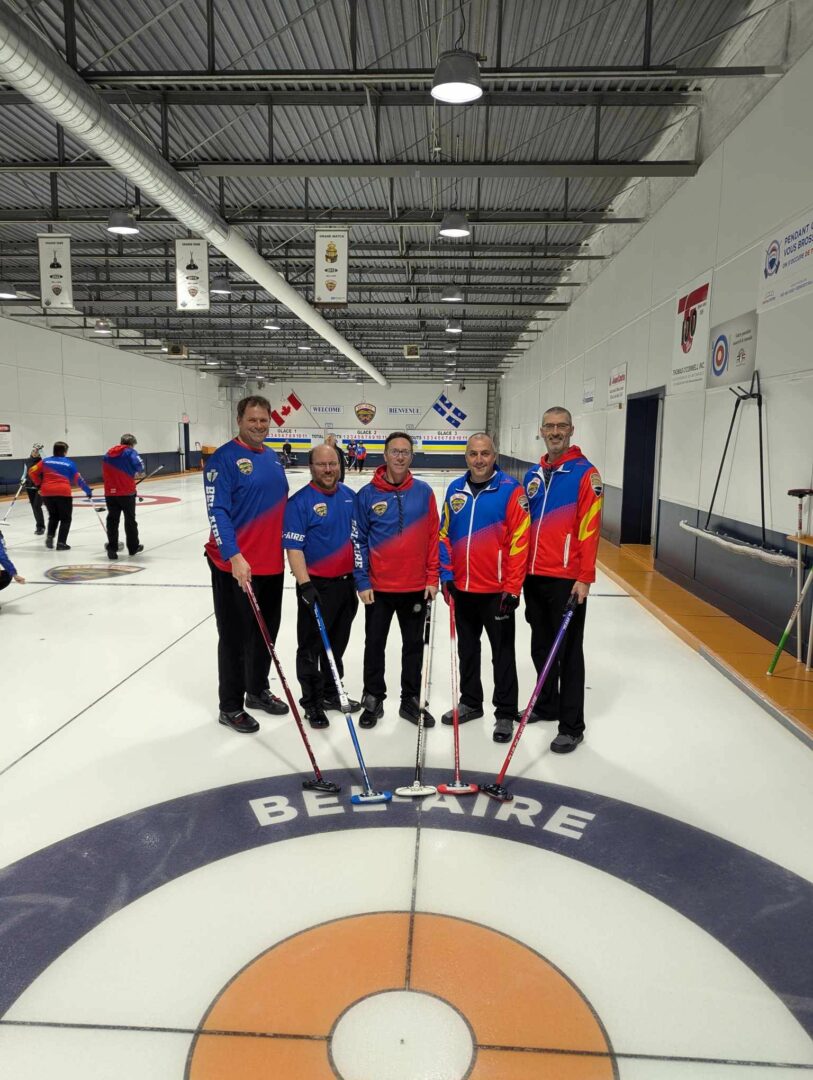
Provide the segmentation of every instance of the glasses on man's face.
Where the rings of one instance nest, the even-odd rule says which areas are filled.
[[[563,432],[569,431],[571,425],[567,422],[562,422],[560,423],[546,423],[542,425],[542,431],[546,433]]]
[[[390,448],[387,452],[389,456],[406,458],[411,456],[412,451],[407,449],[394,449]]]

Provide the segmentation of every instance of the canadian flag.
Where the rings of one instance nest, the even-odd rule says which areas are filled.
[[[296,412],[302,407],[302,403],[295,393],[291,392],[286,399],[285,403],[277,410],[271,410],[271,417],[278,427],[284,427],[288,422],[288,418],[292,412]]]

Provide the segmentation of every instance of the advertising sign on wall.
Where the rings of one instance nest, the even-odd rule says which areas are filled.
[[[590,412],[593,408],[595,397],[595,390],[596,382],[595,378],[584,379],[583,387],[582,404],[585,410]]]
[[[710,278],[704,275],[680,293],[676,302],[672,368],[670,386],[670,392],[687,392],[705,387],[710,315]]]
[[[176,239],[175,244],[176,266],[176,306],[179,311],[205,311],[210,309],[209,288],[208,245],[206,240],[196,239]]]
[[[315,232],[314,302],[322,304],[347,304],[349,229],[321,229]]]
[[[11,427],[9,424],[0,424],[0,458],[9,458],[13,457],[13,453]]]
[[[608,388],[608,405],[623,405],[626,399],[627,362],[610,369]]]
[[[757,315],[754,310],[734,319],[714,327],[711,331],[706,386],[710,388],[729,385],[744,381],[749,381],[754,371],[757,333]]]
[[[813,284],[813,235],[813,210],[808,212],[780,229],[760,250],[758,312],[762,312],[797,297],[810,289]]]
[[[38,234],[38,243],[41,301],[44,310],[73,310],[71,255],[71,239],[70,235],[52,234]]]

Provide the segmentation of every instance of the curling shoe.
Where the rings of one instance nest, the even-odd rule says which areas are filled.
[[[113,546],[112,548],[108,543],[105,547],[107,554],[108,560],[117,560],[118,558],[117,550]]]
[[[407,720],[416,725],[419,725],[420,713],[419,699],[415,697],[405,699],[402,698],[399,710],[399,716]],[[435,719],[427,709],[424,709],[424,728],[430,728],[435,726]]]
[[[324,701],[324,708],[341,712],[344,712],[338,697],[327,697]],[[350,713],[357,713],[362,707],[361,702],[348,697],[347,701]]]
[[[260,727],[259,723],[245,712],[241,710],[234,712],[226,712],[220,711],[219,716],[219,723],[231,728],[234,731],[240,733],[256,733]]]
[[[37,536],[44,535],[45,533],[45,528],[44,526],[40,526],[35,529],[35,535]]]
[[[135,550],[129,552],[130,558],[138,554],[144,550],[144,545],[139,544]]]
[[[305,717],[308,721],[311,727],[315,729],[322,729],[328,727],[330,722],[322,707],[318,706],[312,706],[305,709]]]
[[[46,548],[50,549],[54,549],[54,538],[51,536],[46,536],[45,543]]]
[[[56,550],[63,551],[67,550],[71,550],[71,546],[66,543],[58,542],[56,546]]]
[[[289,706],[279,698],[272,694],[268,689],[263,689],[259,695],[254,695],[247,692],[245,696],[245,707],[249,709],[260,709],[273,715],[283,715],[289,713]]]
[[[492,737],[494,742],[503,743],[510,741],[513,736],[513,730],[514,720],[510,717],[496,717],[495,724]]]
[[[579,744],[583,741],[584,735],[580,733],[574,736],[566,733],[559,733],[550,744],[551,751],[561,754],[569,753],[575,750]]]
[[[484,713],[482,707],[472,707],[461,703],[458,708],[458,721],[460,724],[483,717]],[[453,725],[453,710],[450,710],[442,715],[442,722],[445,725]]]
[[[359,718],[359,726],[363,728],[368,729],[375,727],[378,721],[384,714],[383,701],[370,694],[364,694],[361,702],[363,709]]]

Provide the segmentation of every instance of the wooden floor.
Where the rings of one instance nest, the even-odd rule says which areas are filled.
[[[737,678],[750,686],[754,692],[808,733],[813,735],[813,671],[807,672],[787,651],[782,655],[772,676],[768,677],[766,672],[777,643],[765,639],[713,606],[701,600],[654,570],[652,548],[644,545],[614,545],[602,539],[599,551],[599,565],[610,577],[629,591],[649,610],[694,648],[710,653]]]

